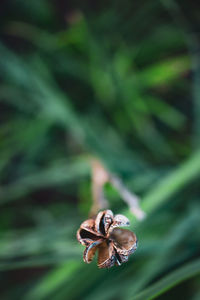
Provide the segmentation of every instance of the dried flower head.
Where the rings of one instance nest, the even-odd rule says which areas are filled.
[[[98,215],[94,218],[89,219],[83,222],[77,232],[77,237],[78,241],[86,247],[84,253],[83,258],[86,263],[90,263],[95,255],[96,250],[98,250],[98,268],[109,268],[115,265],[121,265],[121,263],[128,261],[129,255],[135,251],[137,247],[137,240],[136,235],[132,232],[126,229],[118,228],[121,226],[128,226],[130,223],[128,219],[124,216],[119,214],[114,216],[111,210],[106,210],[98,213]]]

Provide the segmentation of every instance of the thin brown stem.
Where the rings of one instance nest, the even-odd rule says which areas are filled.
[[[104,209],[108,207],[108,203],[104,196],[104,185],[109,179],[108,173],[107,172],[99,161],[100,160],[94,159],[93,158],[91,162],[92,168],[92,194],[93,204],[90,212],[90,216],[93,216],[97,214],[99,210],[100,210]]]
[[[140,207],[139,202],[139,198],[135,194],[130,192],[124,185],[121,180],[117,177],[108,172],[99,160],[95,158],[94,157],[91,161],[92,169],[92,192],[93,204],[90,212],[90,216],[93,216],[97,214],[99,210],[100,210],[104,209],[108,207],[108,201],[105,199],[104,194],[104,187],[105,183],[110,182],[111,185],[117,190],[124,201],[126,202],[130,209],[137,219],[141,220],[145,217],[145,213]]]
[[[138,196],[131,192],[127,189],[119,178],[115,176],[111,175],[109,180],[113,187],[118,191],[122,198],[127,204],[129,207],[131,211],[136,217],[137,219],[142,220],[145,216],[146,215],[144,211],[140,208],[139,204],[139,200]]]

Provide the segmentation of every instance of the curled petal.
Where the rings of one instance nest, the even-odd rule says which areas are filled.
[[[107,234],[110,227],[113,222],[113,214],[111,210],[106,210],[104,217],[105,234]]]
[[[102,219],[105,213],[105,211],[100,211],[97,215],[95,222],[95,228],[96,232],[100,233],[98,234],[103,234],[102,229],[102,224],[103,226],[102,221]]]
[[[91,244],[87,247],[86,248],[84,252],[83,257],[84,262],[89,263],[93,260],[94,256],[98,246],[102,241],[103,240],[100,240]]]
[[[116,250],[115,259],[115,265],[119,266],[120,265],[123,263],[127,262],[129,257],[129,255],[125,255],[117,253],[117,252]]]
[[[115,253],[113,245],[113,243],[107,244],[106,241],[104,242],[98,246],[98,267],[101,268],[109,268],[113,266],[114,266],[115,262]]]
[[[132,232],[126,229],[116,228],[114,228],[110,235],[110,237],[113,241],[115,250],[116,250],[119,255],[129,256],[132,253],[136,250],[137,246],[137,240],[136,235]]]
[[[101,237],[95,230],[95,221],[93,219],[89,219],[85,221],[81,224],[81,225],[78,231],[77,232],[77,240],[82,244],[87,246],[94,242],[95,241],[99,240]]]
[[[99,212],[96,218],[95,223],[95,228],[98,233],[104,235],[102,236],[106,236],[106,235],[110,226],[113,221],[113,214],[111,210],[107,210]]]
[[[128,218],[123,215],[119,214],[117,214],[114,218],[112,227],[115,228],[113,227],[124,226],[129,226],[130,224],[130,222]]]
[[[87,246],[91,244],[96,241],[100,240],[101,238],[101,237],[97,235],[85,230],[86,229],[79,229],[77,232],[77,240],[83,245]]]
[[[86,230],[94,233],[95,231],[95,220],[93,219],[89,219],[85,221],[80,225],[81,230],[82,229],[85,229]]]

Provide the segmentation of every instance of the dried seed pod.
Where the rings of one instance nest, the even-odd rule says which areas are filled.
[[[77,232],[77,238],[80,243],[86,246],[83,258],[86,263],[90,263],[95,255],[96,250],[98,250],[98,268],[109,268],[115,265],[121,265],[121,263],[128,261],[129,255],[135,251],[137,247],[137,239],[135,234],[127,229],[122,229],[118,226],[128,226],[130,223],[126,217],[122,215],[118,215],[114,216],[111,210],[106,210],[98,213],[95,219],[89,219],[83,222]]]

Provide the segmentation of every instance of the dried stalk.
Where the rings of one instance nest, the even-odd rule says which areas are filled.
[[[93,216],[97,214],[99,210],[100,210],[104,209],[108,207],[108,201],[105,199],[104,194],[104,187],[105,183],[110,182],[110,183],[119,193],[122,198],[127,204],[129,206],[130,210],[135,216],[138,220],[142,220],[145,216],[145,212],[140,208],[139,202],[139,198],[134,194],[129,191],[123,184],[121,180],[117,177],[108,172],[99,160],[95,159],[91,159],[92,171],[92,190],[93,204],[90,212],[90,216]]]
[[[117,177],[112,175],[111,174],[109,180],[113,187],[118,191],[122,198],[127,204],[129,207],[131,211],[136,217],[137,219],[142,220],[145,216],[146,215],[144,211],[140,208],[139,203],[139,197],[129,191],[123,184],[121,180]]]
[[[93,204],[90,212],[90,216],[95,216],[98,212],[100,210],[104,209],[108,207],[108,201],[105,199],[104,194],[104,184],[109,181],[109,177],[108,173],[102,165],[97,159],[93,159],[91,160],[92,170],[92,194]]]

